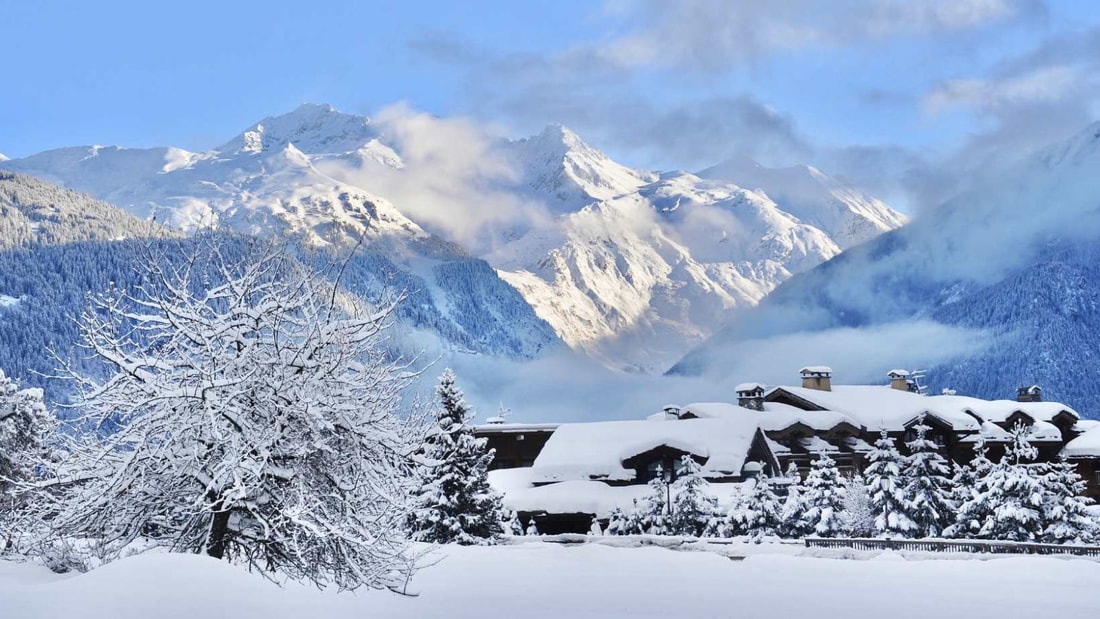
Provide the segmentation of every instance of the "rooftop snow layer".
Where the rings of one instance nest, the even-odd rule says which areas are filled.
[[[866,386],[838,385],[827,391],[792,386],[776,387],[830,411],[836,411],[851,418],[869,430],[902,431],[923,413],[934,416],[957,430],[978,431],[979,419],[965,411],[971,408],[978,410],[986,401],[958,396],[924,396],[883,386]]]
[[[748,415],[738,418],[672,420],[664,423],[646,420],[576,423],[561,424],[550,438],[535,461],[532,470],[532,479],[537,482],[595,479],[606,480],[634,480],[636,471],[623,467],[624,460],[661,446],[667,446],[707,459],[702,468],[703,476],[714,477],[740,474],[758,427],[755,417]]]
[[[634,501],[644,501],[651,491],[647,485],[611,486],[601,481],[575,480],[535,487],[531,483],[531,469],[503,469],[488,472],[490,484],[504,495],[504,505],[514,511],[560,513],[589,513],[601,518],[607,518],[616,507],[628,511],[634,507]],[[729,504],[734,494],[749,488],[741,483],[709,485],[708,492],[717,498],[721,505]]]
[[[1066,444],[1061,453],[1068,458],[1100,458],[1100,426],[1096,426]]]
[[[861,425],[858,421],[841,413],[833,411],[806,411],[780,402],[764,402],[764,412],[755,411],[737,405],[726,403],[699,403],[688,405],[682,409],[681,414],[689,412],[700,418],[727,419],[753,419],[763,431],[780,431],[800,422],[818,431],[826,431],[842,423],[848,423],[855,426]]]

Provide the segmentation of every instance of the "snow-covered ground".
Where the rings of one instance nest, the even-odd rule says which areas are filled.
[[[1012,557],[983,560],[908,560],[891,552],[864,560],[825,559],[764,552],[736,561],[711,552],[683,552],[657,547],[618,548],[594,544],[567,546],[539,542],[492,547],[449,547],[437,554],[438,564],[422,571],[411,585],[419,597],[405,597],[385,592],[336,593],[289,583],[281,588],[243,569],[200,556],[151,554],[125,559],[80,576],[57,576],[38,566],[0,561],[0,618],[13,619],[84,617],[187,619],[320,617],[331,619],[371,617],[604,617],[727,617],[750,618],[812,617],[816,619],[872,617],[997,618],[1095,617],[1100,587],[1100,561],[1049,557]]]

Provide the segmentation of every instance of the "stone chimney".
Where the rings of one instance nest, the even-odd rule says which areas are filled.
[[[1022,386],[1017,389],[1017,402],[1041,402],[1042,400],[1041,392],[1042,390],[1040,386],[1036,385],[1030,386]]]
[[[824,366],[808,366],[801,369],[800,372],[803,388],[812,389],[823,391],[831,391],[831,377],[832,371],[830,367]]]
[[[765,390],[764,386],[759,383],[744,383],[736,386],[735,389],[738,399],[738,405],[751,410],[760,411],[764,411],[764,396]]]
[[[890,380],[890,387],[893,389],[903,391],[911,391],[910,382],[910,371],[899,369],[890,370],[887,375]]]

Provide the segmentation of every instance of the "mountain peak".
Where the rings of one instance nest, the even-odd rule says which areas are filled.
[[[263,119],[218,149],[223,152],[259,152],[282,149],[292,142],[298,150],[310,154],[344,153],[354,151],[376,136],[368,117],[340,112],[333,105],[305,103],[288,113]]]
[[[2,153],[0,153],[0,162],[9,160],[11,159]]]

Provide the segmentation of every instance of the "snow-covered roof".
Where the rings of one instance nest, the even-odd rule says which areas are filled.
[[[510,433],[541,432],[554,431],[561,424],[553,423],[495,423],[490,421],[485,424],[477,425],[473,426],[473,431],[478,434],[495,433]]]
[[[924,413],[934,416],[957,430],[977,431],[979,427],[978,419],[966,412],[966,407],[961,400],[984,402],[979,400],[957,396],[926,396],[882,386],[836,385],[829,391],[790,386],[776,387],[829,411],[835,411],[848,417],[869,430],[876,431],[883,428],[889,431],[901,431]],[[952,402],[951,398],[961,398]]]
[[[1012,440],[1010,434],[1004,429],[994,423],[989,421],[985,421],[981,425],[980,431],[962,438],[959,442],[970,443],[977,443],[980,437],[985,443],[1006,443]]]
[[[806,375],[807,374],[831,374],[832,372],[831,367],[823,365],[818,365],[814,366],[806,366],[800,369],[800,374]]]
[[[703,476],[716,477],[740,474],[758,428],[756,421],[751,415],[738,418],[708,419],[684,419],[660,422],[646,420],[575,423],[560,424],[537,457],[532,468],[533,479],[539,483],[590,479],[613,480],[634,480],[636,471],[623,467],[624,460],[661,446],[665,446],[705,458],[702,470]]]
[[[1100,420],[1084,419],[1080,419],[1072,426],[1071,430],[1077,434],[1081,434],[1100,426]]]
[[[729,403],[695,403],[684,407],[683,411],[690,412],[700,418],[729,419],[753,419],[762,430],[769,432],[782,430],[798,423],[804,424],[817,431],[827,431],[842,423],[848,423],[859,428],[860,423],[844,414],[833,411],[807,411],[780,402],[765,402],[762,412],[749,409]]]
[[[886,376],[893,378],[906,378],[910,376],[910,372],[908,370],[900,369],[893,369],[888,372]]]
[[[936,398],[955,398],[960,402],[964,402],[965,406],[984,419],[996,422],[1004,422],[1017,411],[1023,412],[1036,421],[1050,421],[1061,412],[1066,412],[1079,419],[1079,414],[1071,408],[1063,404],[1055,402],[1019,402],[1012,400],[984,400],[962,396],[932,396]]]
[[[1100,424],[1087,431],[1083,434],[1073,439],[1066,444],[1061,453],[1068,458],[1100,458]]]
[[[838,447],[816,436],[804,437],[799,439],[799,443],[807,452],[819,454],[822,453],[835,453],[841,451]]]
[[[737,385],[734,390],[738,393],[746,392],[750,392],[759,390],[763,390],[766,388],[763,384],[756,382],[745,382]]]
[[[503,494],[505,507],[517,511],[557,513],[591,513],[605,519],[616,507],[628,511],[632,508],[635,500],[642,501],[647,497],[650,491],[647,485],[611,486],[601,481],[581,480],[572,480],[534,487],[530,475],[532,468],[495,470],[489,472],[489,482],[497,490]],[[711,484],[707,491],[717,498],[722,505],[730,504],[734,495],[747,489],[744,483]]]
[[[868,453],[874,450],[874,447],[859,437],[850,436],[844,438],[844,444],[854,452],[861,453]]]

